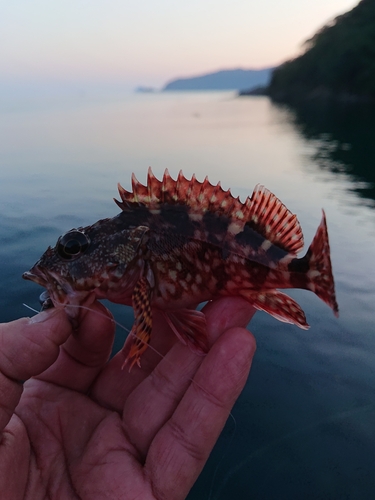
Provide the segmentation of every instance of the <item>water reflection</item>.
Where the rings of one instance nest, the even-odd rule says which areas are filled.
[[[351,182],[351,190],[361,197],[367,199],[375,208],[375,118],[374,107],[357,104],[344,105],[335,103],[320,102],[310,102],[291,108],[291,118],[299,131],[314,146],[312,155],[315,162],[320,168],[336,173],[345,174]]]

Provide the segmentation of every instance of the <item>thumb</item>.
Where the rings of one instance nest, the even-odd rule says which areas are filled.
[[[24,318],[8,323],[0,324],[0,430],[4,429],[20,399],[22,391],[22,386],[18,381],[23,381],[42,372],[55,361],[59,353],[59,346],[68,338],[72,331],[71,326],[63,310],[59,309],[52,309],[43,312],[31,318]]]
[[[59,346],[64,343],[72,332],[72,327],[65,313],[62,309],[50,309],[38,314],[31,318],[24,318],[8,323],[0,325],[0,343],[1,347],[0,356],[0,372],[10,378],[18,380],[25,380],[42,372],[56,360],[59,352]]]

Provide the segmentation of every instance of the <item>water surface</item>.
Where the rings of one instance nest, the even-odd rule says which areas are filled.
[[[295,498],[360,499],[375,498],[375,312],[375,275],[373,266],[375,242],[375,212],[374,147],[371,116],[321,110],[294,112],[274,105],[265,97],[239,99],[230,93],[193,93],[189,94],[145,94],[102,96],[0,100],[0,219],[1,322],[29,314],[21,303],[37,307],[40,287],[21,279],[21,275],[59,235],[71,228],[114,215],[119,211],[113,202],[118,181],[129,190],[131,172],[144,182],[148,165],[160,179],[166,167],[175,178],[181,168],[188,178],[194,173],[202,181],[207,174],[212,183],[219,182],[244,200],[258,182],[263,184],[276,194],[299,217],[308,246],[320,221],[323,206],[327,215],[340,316],[337,320],[328,307],[307,291],[291,291],[305,311],[312,329],[306,331],[280,323],[263,313],[257,313],[250,327],[257,339],[258,348],[249,380],[204,471],[190,494],[189,499],[286,499]],[[115,306],[116,319],[130,326],[132,317],[128,308]],[[123,341],[123,334],[119,332],[118,347]]]

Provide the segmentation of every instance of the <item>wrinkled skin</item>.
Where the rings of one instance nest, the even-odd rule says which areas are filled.
[[[184,499],[200,473],[247,378],[255,348],[254,338],[244,327],[255,312],[243,299],[225,298],[206,306],[209,338],[213,346],[206,357],[199,357],[178,341],[156,314],[154,329],[163,331],[164,335],[154,335],[152,345],[166,357],[162,358],[149,348],[142,358],[142,368],[134,367],[131,373],[120,369],[126,353],[119,353],[109,362],[114,329],[110,316],[101,304],[95,302],[92,308],[105,316],[89,311],[74,334],[63,310],[52,309],[36,316],[30,321],[25,318],[0,326],[0,450],[0,488],[2,500],[31,499],[125,499]],[[18,380],[26,380],[23,389]]]

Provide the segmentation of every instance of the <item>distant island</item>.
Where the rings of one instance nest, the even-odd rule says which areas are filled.
[[[300,56],[281,65],[273,72],[270,84],[265,92],[274,100],[289,103],[294,103],[308,99],[326,98],[348,102],[375,101],[375,0],[362,0],[355,8],[336,18],[317,32],[313,37],[305,42],[305,52]]]
[[[240,90],[266,86],[270,83],[271,74],[274,68],[266,68],[258,70],[252,69],[247,70],[241,69],[223,70],[197,76],[193,77],[175,79],[167,83],[162,90],[165,91],[191,91],[214,90]]]
[[[142,93],[151,93],[156,92],[156,89],[154,87],[146,86],[138,86],[137,88],[136,86],[135,92]]]

